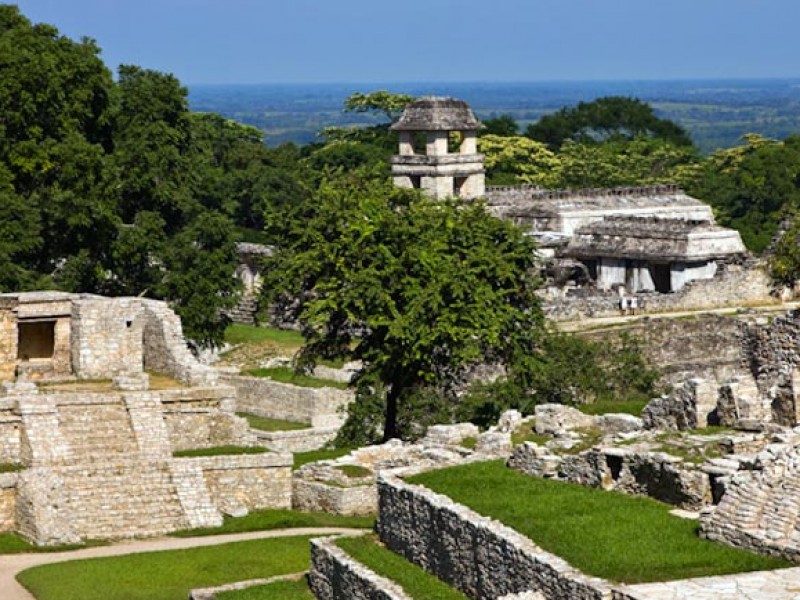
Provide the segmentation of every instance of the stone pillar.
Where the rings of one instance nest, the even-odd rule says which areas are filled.
[[[687,277],[684,263],[676,263],[671,263],[670,272],[670,289],[675,292],[680,291],[687,282]]]
[[[412,133],[407,131],[401,131],[399,134],[399,155],[406,156],[414,155],[415,153],[413,145],[413,140]]]
[[[477,132],[473,131],[466,131],[462,133],[463,137],[459,152],[464,155],[477,154]]]
[[[655,290],[655,285],[651,275],[649,267],[647,264],[644,264],[639,267],[638,271],[639,281],[639,286],[638,290],[646,290],[650,291]]]
[[[618,284],[623,286],[626,282],[626,269],[624,260],[608,258],[600,258],[598,261],[598,286],[608,288]]]
[[[11,309],[0,309],[0,381],[9,381],[14,379],[16,367],[18,335],[16,314]]]
[[[438,200],[454,196],[454,178],[452,177],[438,176],[440,177],[422,177],[421,188],[431,197]]]
[[[485,176],[482,172],[481,174],[470,175],[466,179],[461,188],[460,197],[466,199],[470,199],[481,198],[485,196]]]
[[[429,156],[443,156],[448,154],[449,131],[432,131],[427,133],[427,141],[426,154]]]

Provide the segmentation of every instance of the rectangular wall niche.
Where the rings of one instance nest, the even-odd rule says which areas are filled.
[[[54,353],[55,331],[56,320],[39,320],[35,321],[20,321],[18,324],[18,359],[22,361],[38,359],[51,359]]]

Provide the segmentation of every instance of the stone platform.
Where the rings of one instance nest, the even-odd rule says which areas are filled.
[[[800,567],[774,571],[765,571],[732,575],[682,580],[670,582],[644,584],[629,586],[627,592],[634,598],[645,600],[800,600]]]

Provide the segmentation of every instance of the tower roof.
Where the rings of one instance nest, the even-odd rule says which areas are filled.
[[[442,97],[428,96],[412,101],[406,108],[400,118],[390,129],[397,131],[464,131],[477,130],[482,127],[465,101],[449,97]]]

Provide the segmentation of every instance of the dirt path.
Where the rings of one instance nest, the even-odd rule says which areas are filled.
[[[80,559],[107,557],[146,552],[183,549],[196,547],[217,545],[232,542],[267,538],[309,535],[327,535],[339,533],[357,533],[365,530],[344,528],[295,528],[277,530],[188,538],[162,538],[124,542],[108,546],[102,546],[57,553],[35,553],[8,555],[0,555],[0,599],[5,600],[35,600],[33,596],[16,581],[15,576],[21,571],[36,566]]]
[[[743,308],[731,307],[720,308],[659,313],[646,313],[633,316],[591,317],[574,321],[566,321],[554,323],[560,331],[574,332],[596,329],[601,329],[615,325],[622,325],[635,322],[645,318],[680,318],[693,315],[712,314],[725,314],[734,315],[743,310],[767,314],[782,313],[800,307],[800,302],[787,302],[780,304],[773,304]]]

